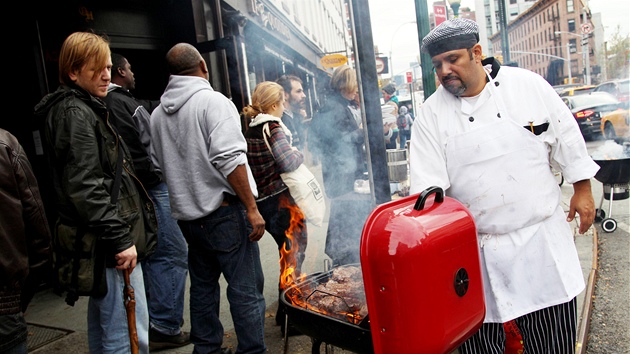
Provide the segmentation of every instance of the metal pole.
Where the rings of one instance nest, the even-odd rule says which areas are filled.
[[[506,13],[505,0],[498,0],[499,14],[499,23],[501,38],[502,52],[504,61],[505,62],[501,64],[509,64],[511,61],[510,55],[508,34]]]
[[[586,85],[591,85],[590,64],[590,57],[588,39],[588,33],[584,33],[582,36],[584,54],[585,66]],[[583,14],[583,24],[588,24],[587,10],[588,8],[588,0],[584,2],[582,10]]]
[[[390,79],[392,82],[396,82],[394,80],[395,72],[394,74],[393,59],[393,51],[391,46],[392,44],[390,41],[390,53],[389,58],[390,64],[389,68],[390,72]],[[393,39],[392,40],[393,42]]]
[[[568,82],[569,84],[572,83],[571,61],[570,52],[570,44],[567,40],[566,48],[567,58],[568,76]]]
[[[380,104],[378,82],[371,24],[370,17],[368,0],[352,0],[349,4],[355,49],[356,64],[359,87],[359,92],[361,96],[361,110],[365,124],[366,136],[366,148],[368,156],[368,171],[373,184],[372,204],[377,205],[391,200],[391,191],[389,181],[386,152],[382,126],[382,113]]]
[[[415,114],[415,100],[414,95],[415,97],[414,90],[414,82],[413,67],[412,70],[412,83],[411,81],[410,86],[411,100],[412,108],[414,111],[414,116]]]
[[[433,70],[433,66],[430,55],[426,53],[421,53],[421,63],[422,77],[424,96],[425,99],[435,92],[436,88],[435,77]],[[418,39],[421,48],[422,40],[430,31],[427,0],[415,0],[416,16]]]

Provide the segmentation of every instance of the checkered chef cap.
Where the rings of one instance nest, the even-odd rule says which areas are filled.
[[[431,57],[448,51],[460,49],[467,49],[473,47],[479,40],[479,28],[477,22],[464,18],[455,18],[444,22],[436,27],[423,38],[421,52],[428,53]]]

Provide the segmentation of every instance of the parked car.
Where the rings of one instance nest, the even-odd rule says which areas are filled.
[[[621,79],[619,80],[613,80],[601,83],[592,91],[597,92],[607,92],[611,94],[616,97],[619,101],[624,102],[628,102],[630,99],[630,79]]]
[[[601,131],[601,117],[609,113],[617,110],[620,106],[620,102],[611,94],[604,92],[593,92],[589,94],[569,96],[562,97],[562,99],[571,111],[579,126],[581,132],[585,140],[593,140],[602,136]]]
[[[626,138],[630,137],[630,111],[628,102],[626,102],[624,107],[622,107],[617,110],[607,114],[602,117],[601,122],[601,132],[605,138],[611,140],[620,137]]]
[[[593,91],[596,87],[595,85],[582,85],[584,86],[579,86],[567,88],[558,93],[562,97],[567,96],[571,96],[581,94],[587,94]]]
[[[582,86],[582,84],[578,83],[571,83],[569,84],[565,84],[557,85],[553,86],[554,90],[559,94],[563,91],[567,89]]]

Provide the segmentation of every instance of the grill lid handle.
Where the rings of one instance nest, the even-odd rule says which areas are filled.
[[[444,199],[444,192],[442,188],[438,186],[432,186],[422,191],[415,204],[414,207],[415,210],[422,210],[427,199],[430,194],[436,193],[434,203],[442,203]]]

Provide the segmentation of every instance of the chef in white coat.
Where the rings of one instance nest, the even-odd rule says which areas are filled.
[[[576,122],[566,106],[548,83],[540,75],[524,69],[500,65],[494,58],[482,59],[482,49],[478,42],[478,26],[474,21],[458,18],[441,23],[422,40],[422,51],[429,54],[441,85],[424,103],[413,125],[410,149],[410,193],[418,193],[431,186],[438,186],[444,189],[447,195],[460,201],[471,211],[477,227],[486,305],[486,316],[482,328],[460,347],[461,354],[476,353],[504,353],[505,335],[503,323],[514,319],[522,335],[526,353],[574,353],[576,337],[576,297],[584,288],[584,282],[570,223],[579,213],[579,233],[587,232],[594,220],[595,210],[590,181],[600,167],[590,158]],[[566,181],[573,184],[574,191],[567,216],[560,205],[561,192],[549,165],[561,170]]]

